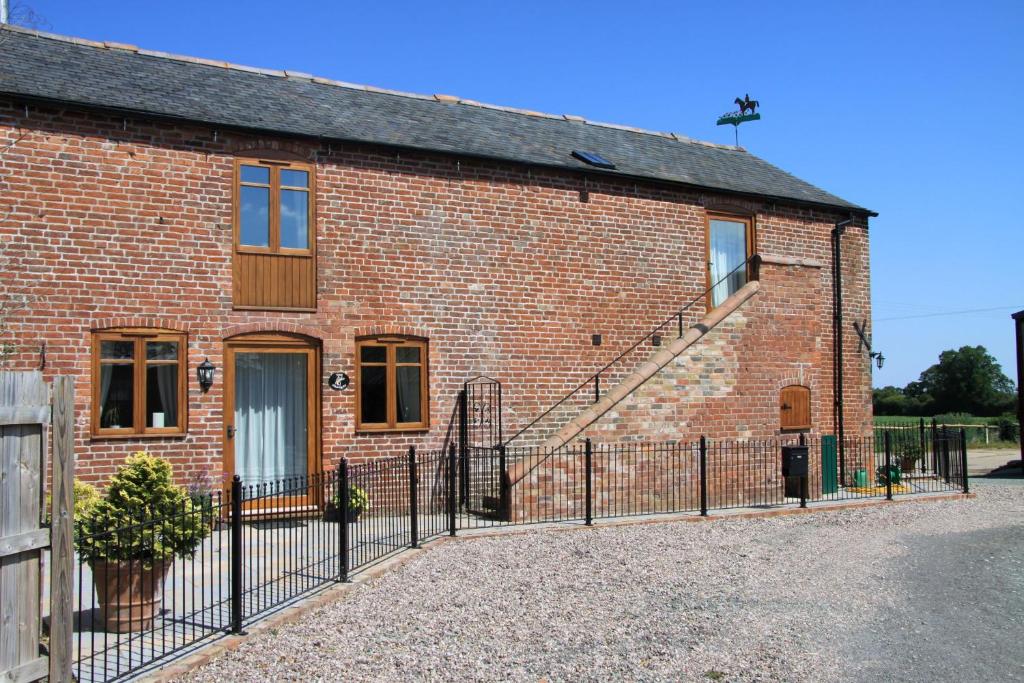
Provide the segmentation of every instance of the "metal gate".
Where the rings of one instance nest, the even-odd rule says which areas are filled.
[[[501,382],[488,377],[479,376],[464,383],[459,399],[459,442],[460,506],[471,513],[491,516],[499,514],[501,508],[502,478],[505,468],[502,428],[502,401]]]

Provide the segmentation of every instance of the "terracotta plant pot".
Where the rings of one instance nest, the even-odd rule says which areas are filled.
[[[154,618],[162,597],[162,587],[172,561],[160,562],[151,567],[145,567],[143,562],[138,560],[120,562],[112,561],[94,560],[91,564],[94,582],[97,591],[101,622],[105,631],[113,633],[125,633],[143,631],[152,628]]]
[[[338,522],[340,517],[339,510],[337,506],[332,502],[328,502],[324,510],[323,517],[324,521],[331,522]],[[346,521],[349,523],[357,522],[362,511],[361,509],[353,511],[354,510],[348,509],[346,517]]]

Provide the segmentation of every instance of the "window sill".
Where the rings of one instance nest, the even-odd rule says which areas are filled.
[[[233,305],[232,310],[251,311],[270,311],[293,312],[305,312],[314,313],[318,310],[314,307],[313,308],[297,307],[281,307],[259,306],[237,305]]]
[[[148,440],[165,438],[180,439],[185,437],[189,434],[183,430],[176,432],[150,433],[130,433],[114,434],[94,433],[90,434],[90,441],[120,440],[136,440],[143,439]]]
[[[425,426],[407,427],[392,428],[388,427],[380,428],[368,427],[362,426],[355,429],[356,435],[396,434],[421,433],[426,433],[430,431],[429,425]]]

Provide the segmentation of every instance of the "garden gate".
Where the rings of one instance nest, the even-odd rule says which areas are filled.
[[[500,381],[484,376],[480,376],[465,382],[459,397],[459,445],[460,503],[463,508],[475,514],[492,515],[498,513],[500,505],[502,476],[505,470],[504,453],[502,434],[502,389]]]
[[[52,681],[67,681],[71,679],[72,613],[73,577],[72,573],[73,447],[73,384],[70,378],[57,377],[53,386],[52,451],[52,525],[47,529],[44,520],[51,413],[49,390],[40,372],[0,372],[0,681],[35,681],[48,677]],[[46,548],[51,548],[49,656],[40,654],[43,610],[43,561]]]

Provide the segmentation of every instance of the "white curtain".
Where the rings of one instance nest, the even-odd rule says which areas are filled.
[[[418,422],[422,421],[421,412],[420,385],[420,368],[411,366],[399,366],[396,370],[397,396],[397,421],[401,423]]]
[[[711,267],[712,305],[717,307],[746,283],[746,269],[739,267],[746,258],[746,224],[741,222],[710,220],[710,253]]]
[[[174,427],[178,426],[177,415],[177,386],[179,371],[179,366],[175,365],[165,365],[151,366],[150,370],[154,371],[150,376],[149,381],[156,380],[161,404],[161,409],[164,414],[164,427]]]
[[[307,354],[283,353],[237,353],[235,357],[235,470],[245,484],[271,482],[307,474]]]

